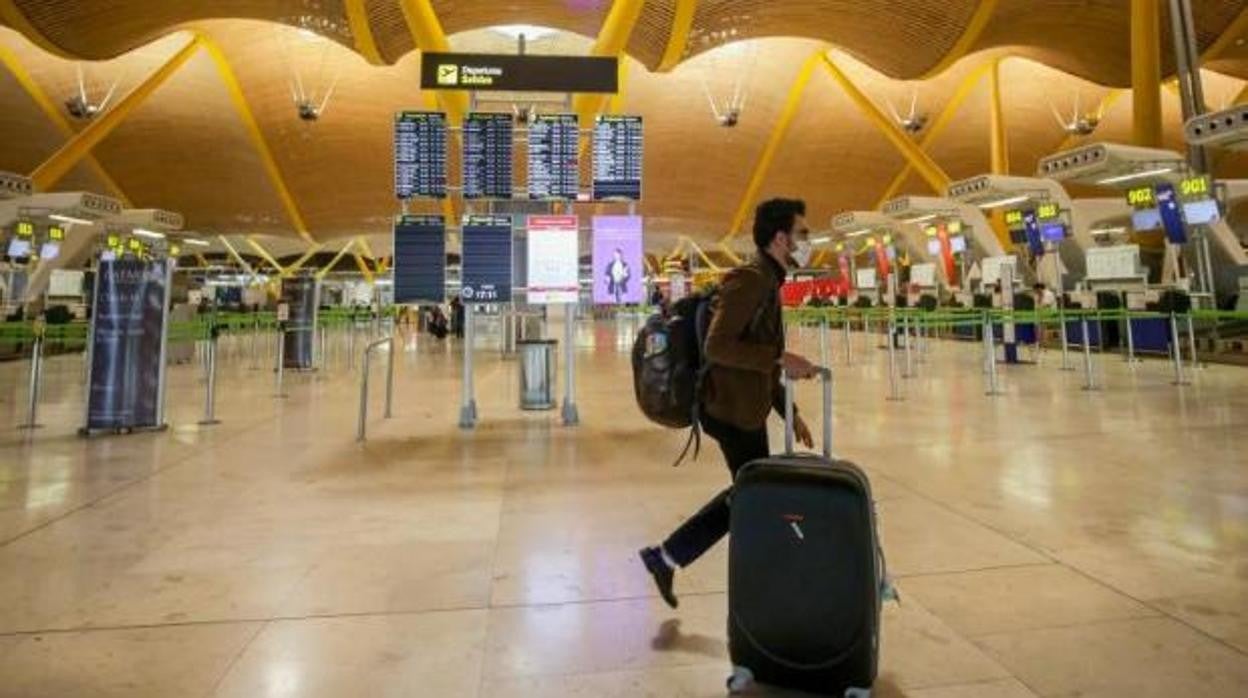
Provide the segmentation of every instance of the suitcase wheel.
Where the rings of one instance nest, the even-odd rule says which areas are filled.
[[[872,690],[869,688],[847,688],[844,694],[844,698],[871,698]]]
[[[745,667],[735,666],[732,673],[727,680],[727,688],[730,693],[739,693],[747,690],[754,684],[754,676],[751,670]]]

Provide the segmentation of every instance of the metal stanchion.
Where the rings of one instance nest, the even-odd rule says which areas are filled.
[[[1125,321],[1127,344],[1127,354],[1126,361],[1133,365],[1139,362],[1135,354],[1135,347],[1133,325],[1129,312],[1125,316]]]
[[[826,366],[830,365],[830,355],[828,332],[829,334],[829,320],[826,311],[821,318],[820,331],[820,345],[821,365]]]
[[[1001,394],[999,388],[997,364],[995,350],[995,332],[989,314],[984,312],[983,331],[986,369],[987,369],[988,385],[985,395],[994,396]]]
[[[1186,316],[1186,326],[1189,346],[1190,358],[1190,365],[1192,370],[1198,370],[1203,369],[1203,365],[1199,362],[1197,350],[1198,349],[1195,334],[1193,317],[1190,309]]]
[[[36,328],[31,350],[31,364],[29,378],[27,421],[18,428],[31,430],[43,427],[38,422],[38,408],[42,377],[44,336],[41,329]]]
[[[369,381],[372,351],[384,344],[388,345],[387,385],[385,418],[391,418],[391,405],[394,349],[393,335],[375,340],[367,345],[363,352],[361,367],[360,400],[357,427],[357,442],[365,441],[368,407]]]
[[[393,340],[394,336],[392,326],[391,331],[392,333],[389,338],[391,341],[388,348],[387,363],[386,389],[385,410],[384,417],[388,419],[392,417],[393,384],[394,382],[394,360],[396,351]]]
[[[887,399],[890,401],[900,401],[903,399],[900,393],[897,368],[895,344],[892,339],[896,328],[896,322],[891,310],[890,311],[888,323],[888,338],[887,345],[889,370],[890,393]]]
[[[219,333],[219,329],[214,322],[209,329],[209,337],[206,348],[208,370],[206,386],[204,418],[197,423],[203,426],[219,424],[221,420],[215,419],[215,394],[217,363],[217,345]]]
[[[1170,324],[1170,352],[1174,369],[1174,378],[1172,385],[1180,386],[1189,384],[1184,375],[1183,369],[1182,352],[1179,337],[1176,315],[1171,311],[1169,320]]]
[[[579,424],[579,412],[575,398],[575,345],[576,303],[569,303],[566,307],[565,334],[565,394],[561,412],[563,426],[575,426]]]
[[[846,309],[844,314],[843,333],[845,358],[845,362],[848,367],[851,363],[852,357],[851,328],[850,318],[848,310]]]
[[[461,384],[461,405],[458,426],[462,429],[474,429],[478,416],[475,392],[473,361],[473,351],[475,328],[473,304],[467,304],[464,309],[464,329],[462,366],[463,374]]]
[[[911,321],[909,313],[905,313],[902,318],[902,335],[904,339],[905,367],[905,371],[904,378],[909,379],[914,378],[914,372],[912,355],[911,328]]]
[[[355,366],[354,358],[355,354],[355,323],[354,314],[348,318],[347,327],[347,344],[348,366],[348,370],[354,370]]]
[[[1091,348],[1089,324],[1086,315],[1081,318],[1082,340],[1084,358],[1085,378],[1085,383],[1082,389],[1086,391],[1094,391],[1099,389],[1095,382],[1091,352]]]
[[[1059,310],[1058,315],[1060,330],[1060,335],[1062,359],[1060,370],[1065,371],[1071,371],[1075,370],[1070,361],[1068,331],[1064,311],[1064,306],[1059,303]]]
[[[286,332],[285,323],[279,323],[277,332],[276,369],[276,388],[273,397],[279,399],[286,399],[288,396],[284,391],[284,372],[285,340]]]

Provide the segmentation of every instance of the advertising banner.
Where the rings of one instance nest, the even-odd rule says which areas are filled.
[[[167,261],[150,261],[129,258],[98,263],[93,303],[86,432],[163,427],[163,382],[169,293],[170,267]]]
[[[578,217],[574,215],[566,216],[528,216],[527,222],[528,238],[527,292],[529,304],[562,304],[577,303],[579,294],[579,260]]]
[[[310,274],[282,279],[281,302],[289,307],[289,315],[286,334],[283,340],[285,344],[283,362],[285,368],[308,370],[314,367],[314,356],[318,285],[317,279]]]
[[[620,305],[625,304],[641,304],[644,295],[643,281],[644,273],[642,227],[642,218],[638,216],[594,216],[593,221],[593,242],[592,263],[594,276],[593,299],[594,304]]]

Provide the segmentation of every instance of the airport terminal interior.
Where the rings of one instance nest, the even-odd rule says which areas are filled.
[[[0,0],[0,697],[667,697],[836,695],[851,698],[1108,698],[1248,696],[1248,0]],[[806,357],[811,380],[776,381],[718,348],[741,277],[788,266],[730,346]],[[752,396],[761,384],[771,454],[730,474],[702,403]],[[668,534],[706,519],[701,507],[723,490],[726,537],[684,567]],[[814,440],[791,454],[784,406],[786,389]],[[776,198],[803,202],[778,228],[756,223]],[[674,607],[656,570],[674,574]]]

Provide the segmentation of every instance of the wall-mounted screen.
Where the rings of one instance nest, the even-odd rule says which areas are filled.
[[[1136,232],[1154,230],[1161,227],[1161,219],[1159,210],[1156,208],[1136,210],[1132,215],[1132,227]]]
[[[463,193],[464,199],[508,199],[512,198],[513,160],[513,115],[504,113],[469,113],[463,123],[463,146],[462,151]]]
[[[19,237],[15,237],[10,240],[7,249],[7,256],[13,259],[24,259],[29,257],[31,253],[32,247],[31,241],[27,238]]]
[[[394,303],[441,303],[445,301],[446,271],[446,239],[445,220],[440,216],[402,216],[396,219],[394,230]]]
[[[436,198],[445,198],[447,181],[447,124],[445,114],[438,112],[404,111],[395,115],[394,143],[395,193],[398,199],[404,200],[417,197]]]
[[[1184,219],[1188,225],[1197,225],[1208,224],[1219,220],[1221,216],[1217,201],[1213,199],[1207,199],[1203,200],[1191,202],[1183,204],[1183,215]]]
[[[1043,223],[1040,228],[1041,239],[1046,242],[1061,242],[1067,235],[1066,227],[1064,223],[1058,222],[1051,222],[1047,223]]]
[[[941,254],[941,244],[939,239],[931,238],[926,241],[927,250],[930,255],[937,256]]]
[[[593,136],[593,171],[592,194],[594,200],[640,200],[642,192],[643,156],[643,140],[642,117],[625,115],[601,115],[596,118]]]
[[[528,128],[528,197],[534,200],[575,200],[579,193],[579,122],[577,114],[537,114]]]
[[[593,301],[597,304],[638,304],[642,302],[644,293],[643,282],[644,271],[642,218],[638,216],[594,216],[593,221]]]
[[[59,257],[60,249],[60,242],[48,241],[41,245],[39,257],[43,260],[52,260]]]
[[[952,253],[964,253],[967,249],[967,243],[965,237],[961,236],[957,236],[955,237],[950,237],[950,247]]]

